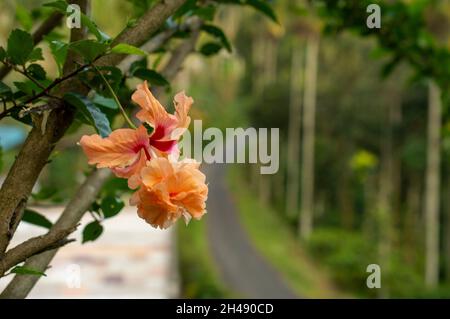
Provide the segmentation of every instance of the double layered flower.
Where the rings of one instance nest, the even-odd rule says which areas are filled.
[[[134,193],[130,201],[130,205],[136,205],[138,209],[138,215],[154,227],[159,227],[164,229],[170,226],[182,216],[188,224],[191,218],[199,219],[205,214],[205,203],[208,193],[208,189],[205,183],[205,175],[198,170],[199,163],[191,160],[187,160],[180,162],[172,163],[166,158],[161,157],[151,161],[140,173],[140,187],[138,191]]]
[[[189,125],[190,121],[188,113],[194,100],[181,92],[174,97],[175,114],[169,114],[149,90],[146,82],[138,86],[131,99],[141,107],[136,116],[143,123],[136,129],[125,128],[114,130],[108,137],[103,138],[96,134],[82,137],[80,141],[80,145],[87,156],[89,164],[94,164],[99,168],[110,168],[116,176],[128,179],[128,185],[133,189],[138,189],[129,202],[138,207],[138,215],[154,227],[166,228],[182,216],[187,222],[192,218],[199,219],[205,212],[205,205],[208,189],[205,183],[205,176],[198,170],[199,164],[192,160],[177,162],[178,152],[177,142]]]
[[[189,110],[193,102],[193,98],[186,96],[183,91],[179,93],[174,97],[175,114],[169,114],[159,102],[152,94],[149,89],[146,81],[142,84],[138,85],[137,89],[132,96],[132,100],[142,108],[135,116],[152,128],[152,132],[149,134],[147,129],[143,123],[136,129],[123,128],[115,130],[108,137],[103,138],[98,135],[84,136],[80,139],[80,144],[88,158],[88,164],[96,164],[98,168],[109,168],[119,177],[128,178],[139,172],[145,165],[147,161],[160,156],[166,157],[171,154],[176,156],[178,153],[177,142],[190,123]]]

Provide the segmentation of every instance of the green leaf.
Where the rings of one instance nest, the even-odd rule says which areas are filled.
[[[139,48],[136,47],[125,43],[122,43],[118,44],[111,49],[111,53],[123,54],[136,55],[145,56],[148,54],[147,53]]]
[[[27,71],[34,79],[39,80],[44,80],[46,77],[46,73],[42,66],[34,63],[35,64],[32,64],[27,67]]]
[[[246,0],[246,4],[252,7],[265,15],[278,24],[278,20],[273,10],[273,9],[266,1],[262,0]]]
[[[82,234],[82,243],[95,240],[101,235],[103,231],[103,227],[98,221],[94,221],[85,226],[85,227]]]
[[[34,45],[32,38],[30,34],[24,31],[19,29],[14,29],[11,33],[8,39],[7,54],[10,59],[12,63],[22,65],[26,63],[29,57],[33,50]]]
[[[9,96],[12,92],[11,88],[7,85],[0,81],[0,95],[1,97],[5,96]]]
[[[36,200],[44,200],[49,199],[57,194],[58,190],[54,187],[48,186],[50,187],[42,187],[39,191],[38,193],[32,193],[32,197]]]
[[[4,60],[7,55],[5,50],[1,45],[0,47],[0,61]]]
[[[102,199],[100,206],[102,210],[103,214],[105,218],[109,218],[114,216],[118,214],[122,209],[125,205],[123,201],[119,198],[115,196],[106,196],[106,197]]]
[[[52,222],[49,220],[43,215],[33,210],[29,209],[25,209],[24,214],[22,218],[22,221],[35,225],[43,227],[49,229],[53,226]]]
[[[92,99],[92,103],[93,102],[98,105],[103,106],[110,109],[118,109],[118,105],[117,104],[113,98],[108,98],[103,96],[99,94],[95,94]]]
[[[27,81],[23,82],[14,82],[12,83],[16,86],[18,90],[24,93],[28,96],[32,96],[42,91],[42,89],[34,83],[30,81]]]
[[[111,132],[110,124],[105,114],[91,101],[85,97],[79,94],[75,93],[68,93],[64,95],[64,99],[78,110],[79,110],[84,119],[85,119],[86,123],[92,125],[96,130],[102,137],[107,137]]]
[[[42,50],[41,48],[34,48],[30,55],[28,56],[28,60],[26,61],[32,62],[37,61],[44,60]]]
[[[16,15],[17,19],[22,26],[23,26],[25,30],[29,31],[32,28],[33,24],[33,20],[29,10],[20,4],[16,4]]]
[[[158,86],[167,86],[171,84],[159,73],[153,70],[152,70],[141,68],[134,71],[133,76],[137,77],[143,80],[147,80],[151,85]]]
[[[210,5],[202,7],[201,7],[195,10],[194,14],[196,15],[203,20],[208,21],[212,21],[214,18],[216,11],[216,6]]]
[[[30,275],[41,276],[45,276],[47,275],[43,272],[30,268],[29,268],[22,266],[16,266],[9,272],[22,275]]]
[[[50,49],[53,56],[57,65],[59,72],[59,74],[62,74],[62,69],[66,59],[68,47],[68,44],[58,40],[53,40],[49,42]]]
[[[213,36],[218,39],[221,43],[227,50],[227,51],[231,53],[232,51],[232,47],[225,34],[221,29],[213,25],[210,25],[206,24],[202,26],[202,30]]]
[[[133,76],[134,72],[137,70],[142,68],[145,69],[147,68],[147,59],[146,57],[139,60],[133,62],[130,66],[129,71],[132,76]]]
[[[81,24],[87,27],[90,32],[91,33],[96,37],[98,41],[103,42],[101,43],[109,42],[111,39],[107,34],[98,29],[98,26],[87,16],[83,13],[81,13]]]
[[[108,47],[108,45],[94,40],[82,40],[71,43],[68,47],[73,50],[85,58],[88,62],[92,62],[93,61],[99,56],[105,53]]]
[[[56,1],[48,3],[43,4],[44,7],[49,7],[54,8],[61,12],[66,13],[67,7],[68,5],[66,1],[60,0],[58,1]]]
[[[222,46],[221,44],[214,42],[207,42],[209,43],[205,43],[200,49],[200,53],[206,56],[211,56],[218,53],[221,50]]]

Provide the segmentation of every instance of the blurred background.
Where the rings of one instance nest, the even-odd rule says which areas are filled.
[[[203,120],[203,127],[280,128],[280,170],[274,175],[260,175],[258,164],[202,165],[211,189],[207,204],[208,214],[200,221],[193,221],[186,227],[182,222],[168,231],[153,230],[137,217],[134,208],[127,207],[105,226],[104,234],[95,242],[82,244],[78,242],[63,248],[45,277],[40,280],[31,297],[150,297],[225,298],[229,297],[278,298],[333,298],[450,297],[450,125],[448,92],[442,89],[450,80],[450,1],[392,0],[387,8],[381,7],[381,29],[369,30],[365,22],[370,13],[350,10],[355,1],[303,1],[269,0],[277,16],[278,24],[250,9],[232,6],[221,7],[213,22],[222,28],[233,46],[232,53],[222,50],[212,58],[192,53],[162,99],[163,104],[170,105],[173,94],[183,88],[195,101],[190,117]],[[90,128],[84,128],[60,141],[50,163],[43,172],[35,189],[36,210],[53,218],[82,181],[87,168],[86,159],[76,144],[82,134],[91,133]],[[136,13],[139,1],[93,0],[92,17],[101,29],[112,35],[117,34]],[[29,28],[30,15],[43,1],[0,1],[0,45],[5,45],[9,33],[14,27]],[[5,176],[29,128],[5,118],[0,124],[0,176]],[[82,288],[68,289],[64,273],[73,264],[80,266]],[[370,289],[366,283],[370,264],[380,265],[381,288]],[[35,234],[34,226],[21,225],[20,238]],[[56,74],[58,68],[50,58],[42,64]],[[2,81],[10,85],[16,80],[12,74]],[[150,55],[150,62],[159,59],[161,52]],[[418,34],[419,19],[426,22]],[[200,44],[208,40],[208,35],[202,34]],[[49,55],[49,49],[43,43],[44,55]],[[111,181],[107,187],[117,187],[117,181]]]

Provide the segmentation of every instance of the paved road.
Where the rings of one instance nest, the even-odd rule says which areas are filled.
[[[85,214],[82,224],[71,238],[76,238],[77,242],[71,243],[60,250],[51,264],[51,268],[46,271],[47,277],[41,278],[29,296],[31,298],[171,298],[179,296],[179,284],[174,245],[174,228],[163,231],[152,228],[137,216],[135,207],[127,207],[117,216],[105,221],[105,231],[98,240],[81,245],[80,236],[84,225],[92,220],[89,214]],[[44,232],[44,229],[25,223],[21,223],[13,240],[13,245]],[[35,208],[43,213],[51,220],[56,220],[63,207],[52,207],[50,208]],[[0,292],[12,277],[12,276],[8,276],[0,280]]]
[[[282,280],[279,273],[257,252],[250,242],[238,219],[236,206],[226,184],[225,177],[225,164],[215,164],[208,166],[204,165],[209,183],[208,215],[207,222],[209,239],[213,257],[219,269],[225,283],[231,290],[236,292],[243,297],[252,298],[297,298],[294,294],[285,284]]]

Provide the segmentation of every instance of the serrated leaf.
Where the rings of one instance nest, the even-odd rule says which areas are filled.
[[[27,71],[34,79],[39,80],[44,80],[46,77],[46,73],[42,66],[38,64],[32,64],[27,67]]]
[[[110,218],[118,214],[122,209],[125,205],[123,201],[119,198],[115,196],[106,196],[106,197],[102,199],[100,206],[102,211],[105,218]]]
[[[98,221],[94,221],[85,226],[85,227],[82,234],[82,243],[95,240],[101,235],[103,231],[103,227]]]
[[[222,46],[221,44],[214,42],[207,42],[209,43],[205,43],[200,49],[200,53],[206,56],[211,56],[218,53],[221,50]]]
[[[266,1],[262,0],[246,0],[246,4],[252,7],[265,15],[278,24],[278,20],[273,9]]]
[[[171,84],[159,73],[153,70],[151,70],[142,68],[135,71],[134,70],[133,76],[137,77],[143,80],[147,80],[151,85],[158,86],[167,86]]]
[[[8,39],[7,54],[12,63],[16,64],[21,65],[25,64],[27,62],[28,58],[32,52],[34,46],[32,38],[30,34],[24,31],[19,29],[14,29],[11,33]]]
[[[92,103],[93,102],[98,105],[103,106],[110,109],[118,109],[118,105],[117,104],[113,98],[108,98],[103,96],[99,94],[95,94],[92,99]]]
[[[102,137],[107,137],[111,132],[110,124],[105,114],[91,101],[85,97],[79,94],[75,93],[66,93],[63,99],[76,108],[81,114],[86,121],[86,123],[92,125],[96,130]]]
[[[49,220],[43,215],[33,210],[29,209],[25,209],[22,219],[22,221],[35,225],[43,227],[49,229],[53,226],[52,222]]]
[[[73,50],[85,58],[88,62],[92,62],[93,61],[99,56],[105,53],[108,47],[108,45],[94,40],[82,40],[71,43],[68,47]]]
[[[16,266],[9,272],[22,275],[30,275],[41,276],[45,276],[47,275],[43,272],[33,269],[22,266]]]
[[[225,34],[221,29],[213,25],[210,25],[206,24],[202,26],[202,30],[213,36],[219,40],[220,40],[221,44],[226,48],[228,52],[232,53],[232,47]]]
[[[145,56],[148,54],[147,53],[139,48],[136,47],[125,43],[122,43],[118,44],[111,49],[111,53],[123,54],[136,55]]]

